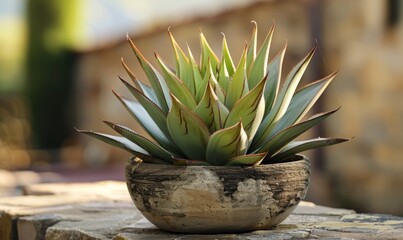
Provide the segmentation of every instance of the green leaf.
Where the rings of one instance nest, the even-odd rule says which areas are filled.
[[[273,25],[270,30],[263,44],[251,66],[248,73],[248,84],[250,88],[253,88],[266,76],[267,72],[267,66],[270,47],[272,38],[274,31],[274,25]]]
[[[242,55],[235,72],[231,81],[229,84],[227,94],[225,101],[225,104],[228,109],[232,109],[235,103],[242,97],[245,92],[248,92],[248,84],[246,78],[246,58],[247,48],[245,47]]]
[[[204,160],[205,156],[206,148],[209,136],[209,131],[207,127],[201,119],[196,115],[188,108],[179,102],[179,100],[175,98],[175,96],[171,95],[172,99],[172,107],[167,117],[167,123],[169,132],[173,140],[176,144],[186,156],[188,158],[194,160]]]
[[[129,76],[135,85],[136,88],[139,89],[140,89],[140,86],[138,85],[138,81],[134,74],[127,65],[124,61],[122,57],[121,59],[121,63],[124,68],[126,72]]]
[[[127,40],[128,40],[130,44],[132,49],[141,65],[150,83],[153,88],[157,98],[159,107],[166,113],[168,112],[171,104],[171,100],[169,96],[169,91],[168,87],[166,83],[160,74],[145,58],[142,54],[137,48],[134,44],[132,40],[127,36]]]
[[[210,64],[214,71],[218,71],[217,70],[219,66],[219,60],[209,45],[203,33],[200,31],[201,50],[201,72],[203,77],[209,70]]]
[[[270,135],[273,135],[278,132],[298,122],[302,119],[315,103],[330,83],[334,78],[338,72],[335,72],[322,79],[307,85],[295,93],[286,112],[282,118],[278,121]]]
[[[244,155],[247,152],[248,138],[242,126],[241,121],[234,126],[217,131],[211,136],[207,146],[206,157],[207,162],[213,165],[224,165],[233,157],[240,155]]]
[[[190,64],[192,68],[193,77],[195,88],[195,92],[194,96],[198,96],[198,92],[203,81],[203,76],[202,78],[200,70],[197,64],[189,47],[188,45],[188,52]],[[197,98],[196,99],[197,101]]]
[[[154,103],[158,105],[158,100],[155,93],[153,89],[144,83],[139,80],[136,80],[137,84],[139,85],[141,90],[147,98],[151,100]]]
[[[204,161],[196,160],[182,159],[178,158],[174,158],[174,165],[179,166],[212,166],[212,165]]]
[[[227,69],[226,64],[225,62],[222,62],[220,68],[219,74],[218,77],[218,81],[224,92],[226,92],[228,91],[228,87],[230,80],[230,76]]]
[[[169,69],[164,63],[160,57],[156,54],[156,57],[159,63],[166,81],[171,93],[172,94],[183,104],[190,108],[190,109],[194,109],[197,105],[192,93],[190,92],[188,87],[186,86],[182,80],[178,79],[176,75],[169,70]]]
[[[171,32],[168,29],[169,36],[171,41],[175,56],[176,68],[176,72],[181,80],[182,80],[187,87],[190,92],[194,97],[195,93],[195,84],[193,78],[193,73],[192,66],[189,60],[174,38]]]
[[[132,130],[125,126],[113,123],[108,121],[104,121],[105,125],[106,124],[127,139],[135,143],[154,157],[158,158],[165,162],[169,164],[173,164],[173,158],[171,153],[170,153],[166,150],[158,145],[155,144],[146,138],[138,134]]]
[[[226,120],[229,114],[229,111],[223,103],[215,96],[214,99],[213,112],[214,110],[214,118],[217,130],[223,128]],[[210,91],[213,91],[211,88]]]
[[[196,98],[196,102],[200,102],[203,97],[208,85],[211,74],[209,73],[212,71],[207,71],[207,72],[204,76],[202,81],[198,89],[197,90]]]
[[[236,102],[234,106],[230,111],[224,126],[227,127],[231,126],[241,121],[248,136],[249,140],[252,140],[263,117],[265,104],[263,96],[264,87],[266,83],[266,78],[264,78],[259,84],[246,95]]]
[[[121,62],[127,73],[128,74],[135,85],[135,88],[140,90],[144,95],[156,104],[158,105],[158,100],[154,91],[151,87],[148,86],[144,83],[137,79],[133,73],[130,69],[126,64],[123,59],[124,58],[121,58]]]
[[[214,105],[215,105],[218,98],[215,94],[213,89],[212,88],[210,82],[202,99],[199,103],[195,109],[195,113],[200,117],[208,128],[211,133],[216,131],[217,130],[215,122]]]
[[[211,133],[223,128],[226,119],[229,113],[229,111],[225,106],[218,98],[213,89],[210,83],[209,83],[204,96],[196,108],[195,112],[204,122],[209,129]]]
[[[348,141],[351,139],[339,138],[317,138],[315,139],[306,140],[300,141],[293,141],[291,142],[275,155],[272,157],[266,160],[265,161],[272,163],[277,162],[281,162],[289,157],[301,152],[317,148],[333,145]]]
[[[279,121],[286,111],[298,85],[317,47],[314,47],[303,60],[294,67],[291,71],[287,77],[285,82],[277,98],[272,110],[264,118],[262,122],[252,143],[251,149],[254,149],[263,144],[270,134],[278,120]]]
[[[223,88],[226,93],[227,91],[230,76],[234,76],[233,75],[235,71],[235,67],[230,54],[227,43],[225,35],[223,33],[222,53],[221,65],[220,68],[218,81]]]
[[[269,158],[275,154],[293,140],[300,135],[306,131],[319,123],[328,117],[336,112],[339,108],[338,109],[331,111],[314,115],[309,119],[285,129],[280,132],[266,141],[258,150],[258,152],[268,152],[267,158]]]
[[[225,62],[229,75],[231,76],[234,74],[235,68],[230,52],[228,48],[228,47],[225,35],[223,36],[222,51],[222,63]]]
[[[255,25],[254,26],[252,34],[247,53],[246,62],[246,69],[249,71],[252,65],[252,64],[256,57],[257,47],[257,28],[258,30],[257,23],[254,21],[251,22]]]
[[[149,115],[158,126],[161,130],[167,134],[168,132],[166,124],[166,116],[164,112],[154,103],[142,93],[137,89],[135,88],[126,81],[124,79],[120,78],[122,82],[137,100],[144,109],[146,110]]]
[[[106,134],[90,131],[85,130],[81,130],[75,129],[79,132],[95,138],[104,142],[110,145],[123,149],[140,158],[145,162],[152,163],[166,164],[166,163],[160,160],[152,158],[148,152],[140,147],[136,144],[123,137]]]
[[[146,131],[148,134],[162,146],[167,149],[171,152],[176,154],[180,154],[180,150],[178,148],[173,142],[169,134],[168,128],[165,120],[165,123],[161,122],[161,118],[153,119],[146,110],[139,102],[130,100],[122,97],[114,91],[113,92],[115,95],[128,111],[135,119]]]
[[[283,61],[287,46],[287,42],[282,49],[276,55],[269,63],[267,69],[268,67],[268,79],[266,83],[264,95],[266,104],[265,107],[265,116],[269,113],[273,105],[276,100],[278,94],[281,77],[282,67]]]
[[[231,158],[230,161],[224,166],[256,166],[260,164],[265,157],[266,155],[266,153],[257,153],[259,154],[254,154],[242,155]]]
[[[223,90],[217,80],[214,74],[212,67],[210,65],[210,77],[209,82],[214,90],[215,93],[220,101],[223,102],[225,101],[225,94]]]

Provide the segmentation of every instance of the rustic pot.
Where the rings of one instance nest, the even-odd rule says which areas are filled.
[[[248,167],[192,166],[179,166],[138,163],[130,160],[126,167],[126,180],[129,192],[136,206],[149,221],[161,229],[172,232],[191,233],[232,233],[263,229],[267,229],[280,223],[292,212],[300,201],[305,196],[309,182],[310,170],[310,163],[306,157],[296,156],[297,160],[289,162]]]

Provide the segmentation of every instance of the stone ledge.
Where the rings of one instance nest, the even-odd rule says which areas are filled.
[[[76,184],[68,184],[64,183],[32,185],[24,188],[24,192],[30,195],[0,198],[0,240],[18,239],[22,240],[57,239],[63,240],[94,239],[98,240],[109,239],[121,240],[138,239],[234,239],[366,239],[403,239],[403,218],[389,215],[375,214],[357,214],[351,210],[331,208],[317,205],[307,202],[301,202],[293,214],[277,227],[270,230],[250,232],[241,234],[195,235],[189,235],[169,233],[160,230],[146,220],[134,206],[131,201],[124,182],[116,182],[109,181],[103,182]]]

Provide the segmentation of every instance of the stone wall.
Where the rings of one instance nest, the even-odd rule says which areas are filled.
[[[336,148],[329,148],[326,152],[328,172],[332,183],[332,188],[336,198],[344,204],[361,211],[377,211],[393,213],[403,215],[403,193],[400,189],[403,184],[402,174],[403,170],[403,139],[401,135],[403,131],[403,92],[403,44],[403,21],[398,22],[396,26],[387,26],[387,1],[327,1],[324,17],[325,59],[325,65],[332,69],[340,67],[340,73],[326,98],[326,106],[331,107],[342,105],[340,112],[327,122],[326,126],[330,135],[349,136],[355,136],[354,140],[347,144],[340,145]]]

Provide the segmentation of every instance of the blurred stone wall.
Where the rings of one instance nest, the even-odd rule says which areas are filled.
[[[403,80],[403,25],[402,20],[395,26],[387,26],[388,6],[389,1],[337,0],[320,1],[320,7],[323,11],[320,18],[312,18],[310,8],[316,1],[270,1],[258,3],[245,8],[221,14],[211,18],[201,18],[186,22],[171,24],[136,35],[131,35],[138,47],[152,63],[156,63],[153,54],[157,51],[167,62],[172,64],[172,53],[167,31],[169,25],[180,46],[184,47],[189,44],[195,56],[199,54],[198,32],[201,27],[214,50],[220,52],[221,44],[221,31],[225,33],[235,62],[237,62],[244,46],[245,40],[249,41],[252,28],[251,20],[258,21],[260,32],[260,44],[275,18],[276,30],[273,42],[271,56],[278,51],[287,39],[288,45],[283,72],[284,76],[295,63],[305,55],[314,44],[312,24],[319,24],[322,34],[319,39],[320,49],[314,60],[320,64],[309,69],[329,73],[340,68],[340,74],[330,86],[325,97],[324,110],[333,109],[341,105],[342,109],[325,123],[326,136],[348,137],[355,136],[354,140],[336,147],[326,148],[324,159],[312,159],[324,163],[325,167],[322,171],[314,169],[308,198],[318,203],[352,208],[362,211],[373,211],[403,215],[403,191],[399,190],[403,184],[403,141],[402,135],[403,109]],[[96,49],[83,53],[80,61],[78,94],[79,116],[78,128],[114,133],[103,125],[100,119],[121,123],[140,131],[133,120],[111,93],[111,87],[128,98],[130,94],[119,81],[117,75],[128,78],[119,62],[122,56],[138,78],[144,81],[145,77],[126,41],[100,49]],[[111,159],[124,160],[130,156],[119,149],[112,148],[91,139],[81,137],[83,157],[90,164],[98,165]],[[303,84],[314,80],[312,76],[318,75],[311,72],[303,79]]]
[[[327,170],[332,183],[331,187],[336,199],[360,211],[370,211],[390,213],[403,215],[403,161],[403,24],[402,20],[396,22],[396,25],[388,26],[388,6],[392,1],[343,1],[326,1],[324,17],[325,57],[326,61],[325,66],[332,69],[340,67],[340,73],[326,98],[326,105],[330,107],[342,105],[341,111],[326,123],[329,134],[343,136],[355,136],[354,140],[347,144],[340,145],[336,148],[330,148],[326,150],[327,164]],[[401,2],[399,13],[403,18]]]

